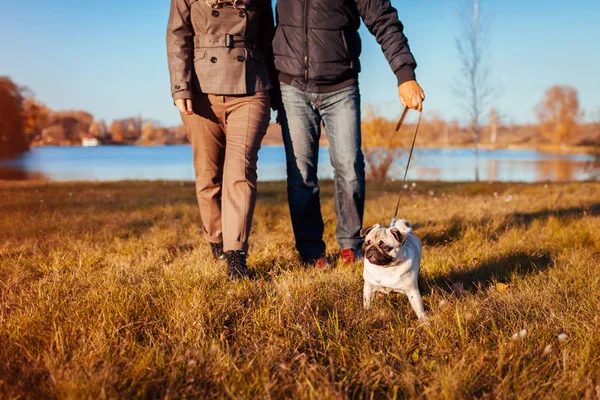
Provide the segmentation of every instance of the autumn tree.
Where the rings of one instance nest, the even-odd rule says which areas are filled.
[[[116,122],[120,123],[123,128],[123,141],[132,142],[138,140],[142,134],[142,130],[144,122],[141,116],[137,116],[139,117],[134,117],[117,120]]]
[[[100,140],[105,140],[108,138],[109,134],[108,129],[104,121],[100,120],[102,121],[95,121],[91,124],[88,132],[88,136],[92,138],[96,138]]]
[[[124,141],[125,134],[125,130],[121,122],[117,121],[115,121],[111,124],[110,131],[111,137],[111,141],[114,143],[123,143]]]
[[[556,144],[563,144],[568,136],[573,134],[577,131],[578,125],[577,121],[581,115],[579,104],[578,95],[575,88],[568,86],[557,86],[550,87],[545,93],[544,96],[536,108],[541,133],[545,137]]]
[[[30,143],[37,139],[40,139],[43,131],[47,126],[49,122],[50,110],[43,104],[39,102],[33,97],[27,97],[24,102],[25,132],[27,139]]]
[[[171,129],[174,140],[177,143],[189,143],[187,135],[187,131],[186,131],[184,126],[183,125],[179,125],[176,127]]]
[[[62,125],[55,124],[47,127],[42,131],[42,139],[45,144],[59,145],[63,144],[67,142],[67,137],[65,129]]]
[[[88,136],[89,129],[93,122],[93,116],[88,112],[74,110],[76,111],[62,111],[50,113],[48,125],[42,132],[43,142],[61,144],[80,144],[82,139]]]
[[[150,122],[148,122],[143,126],[141,135],[139,139],[139,142],[145,144],[152,144],[156,142],[157,136],[157,132],[156,128],[154,124]]]
[[[155,144],[169,144],[176,143],[176,139],[175,139],[173,129],[163,128],[160,127],[156,129],[155,134]]]
[[[23,90],[7,77],[0,77],[0,158],[12,157],[28,150],[29,146],[25,132],[25,119],[23,107],[24,101],[22,94]]]
[[[368,168],[370,178],[380,181],[386,180],[393,164],[396,159],[400,157],[403,151],[401,145],[401,135],[395,131],[396,122],[387,119],[378,114],[376,110],[369,108],[364,115],[361,125],[364,152],[365,158]]]
[[[448,142],[448,125],[439,112],[435,110],[431,110],[433,111],[428,111],[426,116],[423,116],[423,120],[421,123],[421,129],[418,135],[426,141],[433,143],[440,140],[447,146]]]

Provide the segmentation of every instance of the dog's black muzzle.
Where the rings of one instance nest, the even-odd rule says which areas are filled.
[[[373,245],[366,248],[365,254],[365,258],[372,264],[380,266],[384,266],[390,264],[394,259],[386,253],[385,253],[375,245]]]

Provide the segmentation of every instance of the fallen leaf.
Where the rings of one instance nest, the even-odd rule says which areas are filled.
[[[495,287],[497,288],[495,289],[501,292],[507,291],[510,287],[510,285],[502,283],[498,282],[500,283],[496,283]]]
[[[419,350],[418,348],[414,350],[412,354],[412,361],[416,363],[417,362],[419,361]]]

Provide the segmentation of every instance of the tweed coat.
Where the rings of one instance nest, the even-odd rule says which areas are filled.
[[[276,80],[271,43],[274,33],[274,22],[270,0],[256,0],[240,7],[237,3],[229,3],[220,1],[212,2],[201,0],[172,0],[167,32],[167,49],[173,99],[192,98],[192,91],[222,95],[236,95],[251,94],[272,89]]]

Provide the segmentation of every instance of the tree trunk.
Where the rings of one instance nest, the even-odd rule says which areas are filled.
[[[479,182],[480,178],[479,177],[479,150],[478,146],[479,142],[479,126],[477,121],[475,121],[474,124],[474,142],[475,174],[475,182]]]

